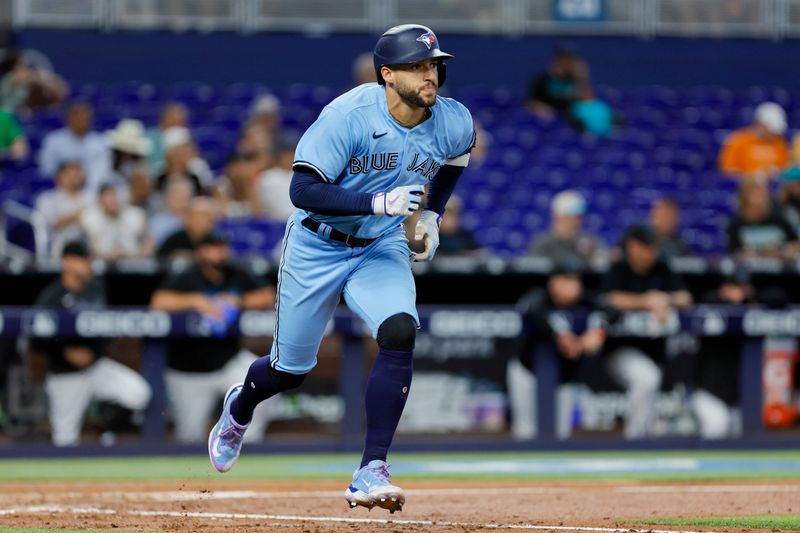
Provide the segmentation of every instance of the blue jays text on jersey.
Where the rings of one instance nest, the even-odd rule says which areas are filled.
[[[327,181],[348,189],[369,193],[387,191],[400,186],[424,184],[434,177],[443,164],[468,152],[474,144],[474,128],[470,112],[456,100],[437,96],[429,118],[413,128],[407,128],[397,123],[389,113],[384,87],[376,84],[364,84],[345,93],[325,107],[317,120],[304,134],[297,146],[294,169],[311,170]],[[403,218],[370,215],[340,216],[303,213],[346,233],[367,238],[375,238],[402,222]]]
[[[397,152],[385,153],[371,154],[358,157],[352,157],[350,161],[350,174],[367,173],[371,171],[392,170],[397,168],[400,154]],[[421,161],[420,153],[415,153],[411,162],[406,166],[406,171],[419,173],[429,180],[434,177],[443,164],[438,162],[430,158],[426,158]]]

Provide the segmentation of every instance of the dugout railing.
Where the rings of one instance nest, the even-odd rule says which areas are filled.
[[[407,438],[399,440],[398,449],[593,449],[598,447],[651,448],[679,446],[780,447],[800,444],[794,432],[766,432],[762,423],[762,339],[766,336],[800,337],[800,307],[777,310],[755,307],[723,306],[698,306],[688,311],[673,315],[658,335],[672,335],[680,331],[699,336],[735,336],[741,339],[740,358],[740,406],[743,422],[742,437],[723,443],[703,443],[698,437],[628,442],[617,439],[605,439],[599,444],[596,439],[576,438],[561,442],[555,438],[554,400],[559,379],[559,362],[551,343],[539,343],[531,355],[537,380],[538,437],[531,441],[523,442],[456,435],[445,435],[433,441]],[[0,312],[0,337],[15,339],[21,337],[138,337],[145,340],[141,371],[155,392],[142,429],[142,444],[127,448],[137,454],[149,450],[168,451],[164,374],[166,358],[165,341],[175,337],[209,337],[213,334],[208,322],[196,314],[173,314],[145,309],[88,310],[72,313],[27,308],[1,307]],[[366,329],[364,323],[343,307],[336,314],[331,327],[346,340],[340,362],[339,392],[345,405],[338,434],[332,438],[324,437],[299,445],[283,441],[257,445],[255,449],[264,451],[307,450],[315,451],[358,450],[363,433],[363,403]],[[529,326],[511,306],[420,306],[421,329],[440,337],[515,339]],[[272,335],[275,314],[271,311],[246,311],[229,327],[228,334],[260,337]],[[646,313],[626,313],[609,328],[610,336],[638,337],[654,336]],[[60,453],[54,448],[13,445],[0,448],[0,455],[15,455]],[[561,314],[578,331],[602,317],[595,312]]]

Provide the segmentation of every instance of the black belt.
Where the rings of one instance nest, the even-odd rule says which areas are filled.
[[[330,232],[327,236],[327,238],[340,242],[351,247],[365,247],[377,240],[373,238],[360,238],[340,231],[330,227]],[[321,223],[311,218],[307,217],[301,220],[302,225],[315,233],[320,229]]]

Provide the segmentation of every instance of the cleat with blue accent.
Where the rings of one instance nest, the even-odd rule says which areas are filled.
[[[344,494],[351,508],[361,505],[371,510],[374,505],[388,510],[392,513],[401,510],[405,502],[405,495],[403,489],[393,485],[392,486],[388,463],[380,460],[372,460],[364,467],[355,471],[352,482]]]
[[[243,437],[249,425],[241,425],[235,422],[230,412],[231,404],[241,391],[242,384],[238,384],[231,387],[226,394],[223,404],[222,414],[210,433],[208,441],[208,451],[210,460],[215,469],[223,473],[229,471],[234,465],[239,456],[241,450]]]

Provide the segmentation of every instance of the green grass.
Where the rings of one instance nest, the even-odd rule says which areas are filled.
[[[619,523],[626,526],[633,524],[638,525],[681,526],[706,527],[720,527],[754,529],[765,529],[789,531],[800,531],[800,515],[765,515],[763,516],[708,517],[698,518],[682,518],[647,520]]]
[[[0,481],[157,480],[203,480],[211,482],[219,480],[338,479],[349,474],[360,457],[353,454],[325,455],[248,455],[244,454],[234,470],[222,476],[213,470],[206,456],[110,458],[28,459],[0,460]],[[571,459],[670,459],[785,460],[800,461],[800,452],[671,452],[627,452],[519,453],[403,454],[392,454],[390,461],[399,465],[406,461],[440,461],[535,460],[539,461]],[[800,479],[800,473],[791,471],[738,470],[727,472],[629,472],[613,473],[597,472],[585,473],[557,472],[535,473],[507,473],[503,472],[430,474],[424,473],[403,473],[404,478],[470,479],[545,479],[675,481],[755,480],[776,479]]]

